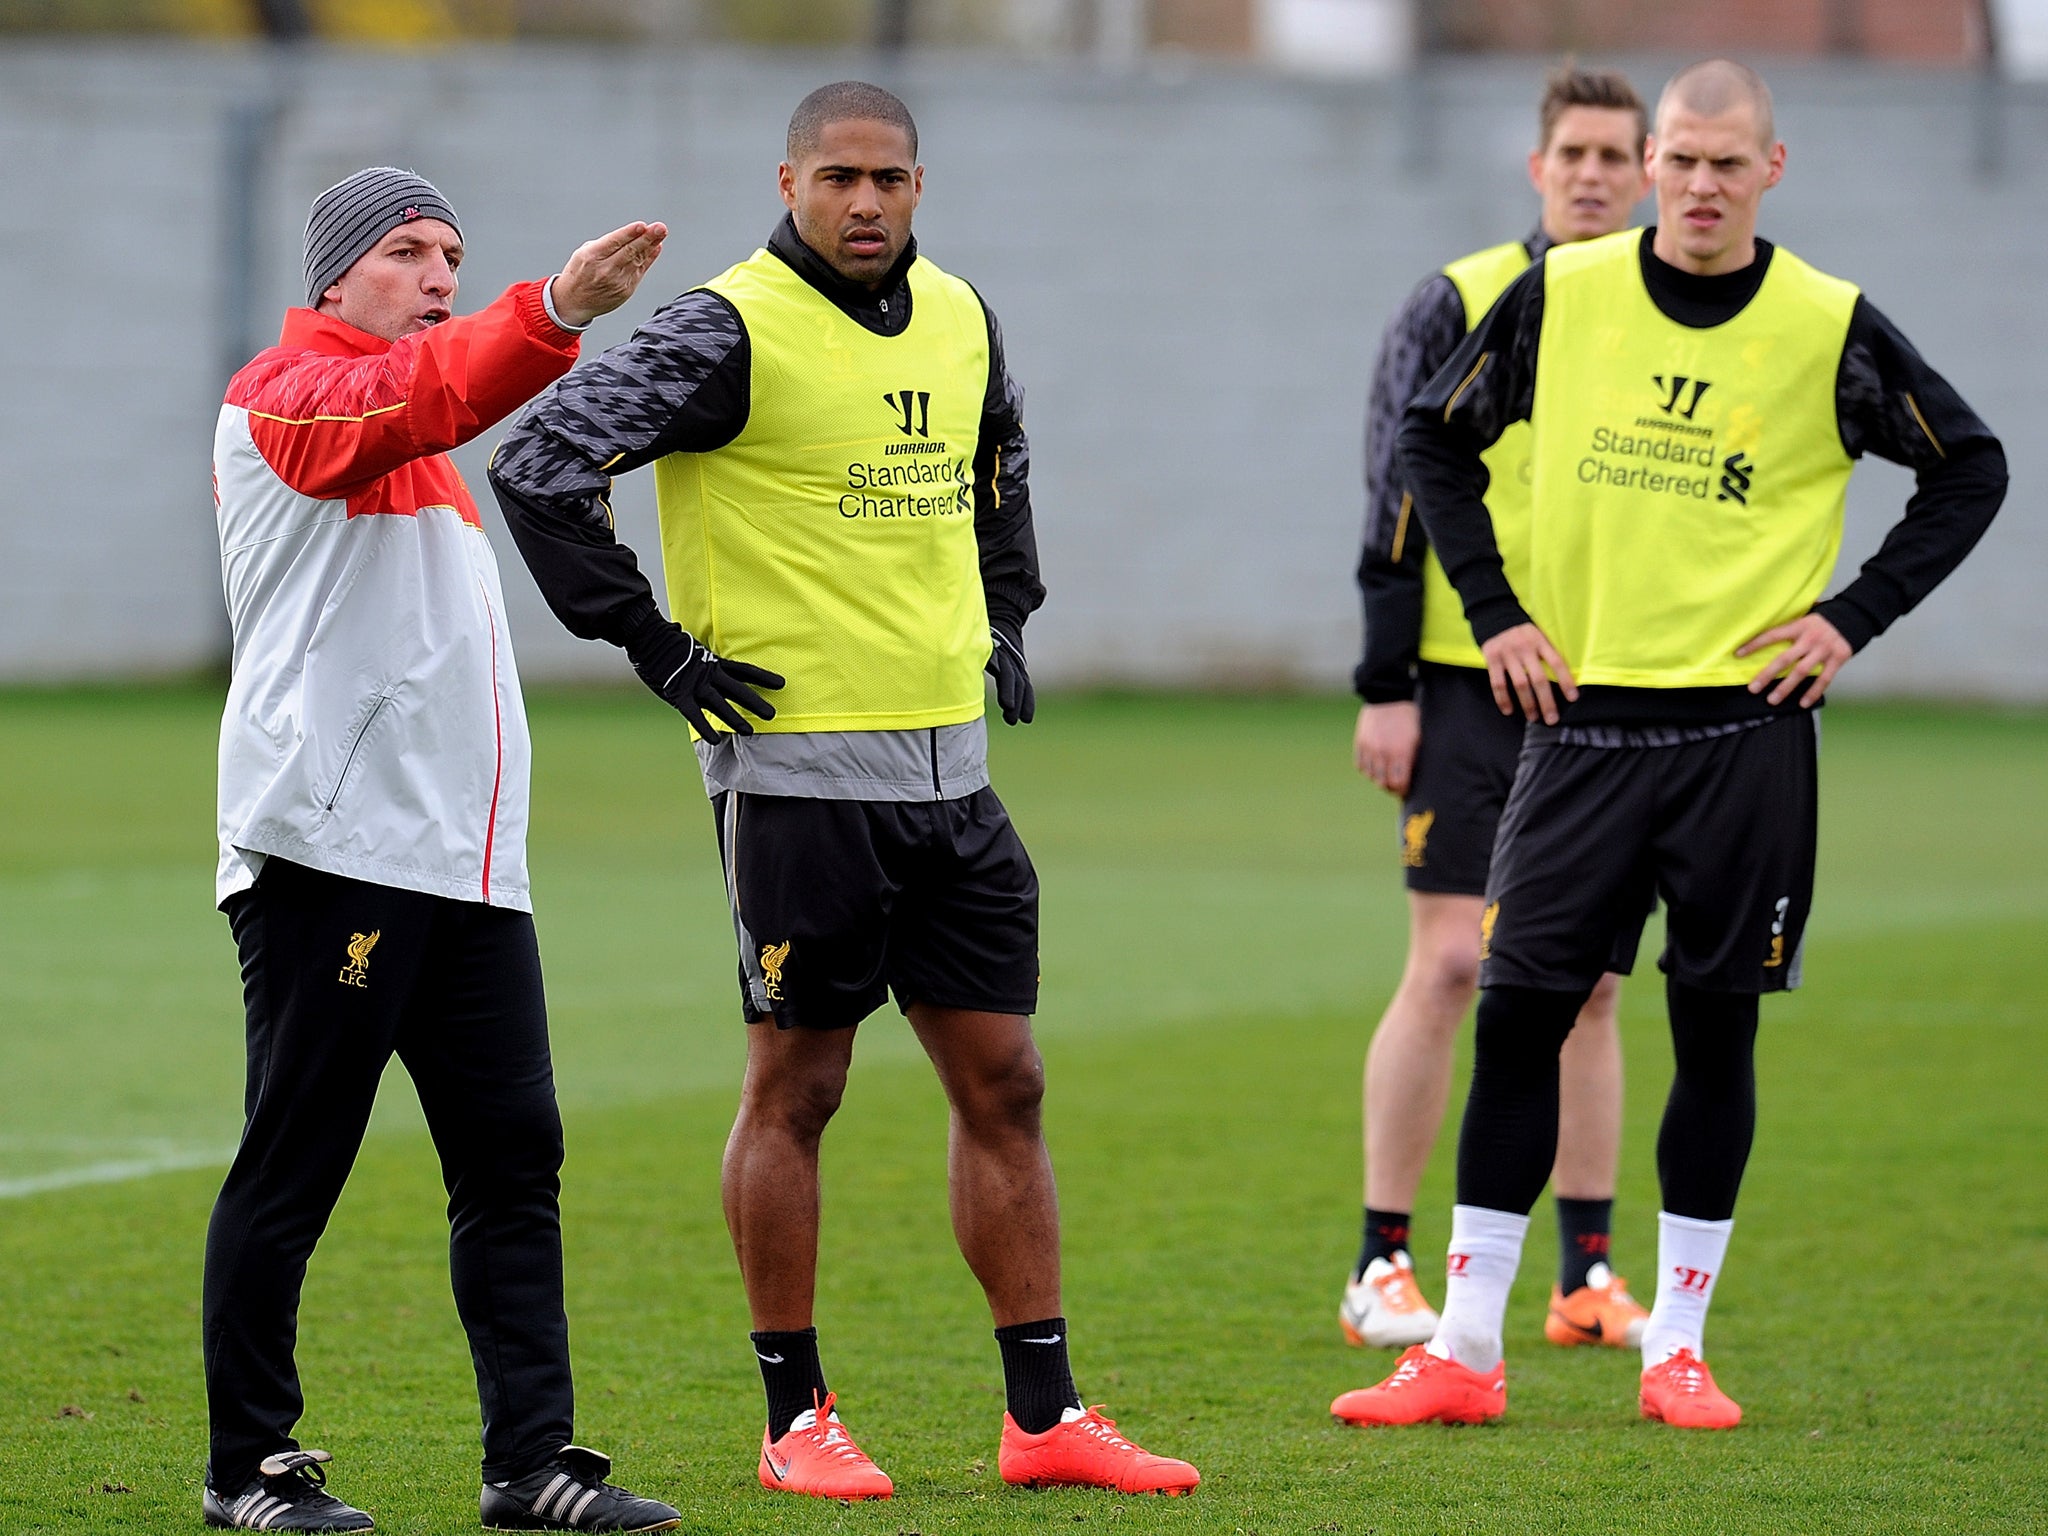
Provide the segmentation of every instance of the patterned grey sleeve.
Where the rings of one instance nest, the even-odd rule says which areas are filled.
[[[744,325],[728,301],[706,290],[693,290],[668,303],[624,343],[575,369],[540,395],[507,433],[493,457],[489,478],[515,542],[555,614],[573,634],[620,643],[660,611],[633,552],[615,538],[609,501],[612,478],[674,451],[709,451],[733,441],[748,419],[750,359]]]
[[[1395,445],[1406,408],[1462,341],[1467,330],[1462,299],[1450,278],[1438,272],[1415,289],[1385,327],[1375,361],[1368,400],[1365,435],[1365,466],[1368,543],[1383,552],[1392,550],[1404,492],[1396,465]]]
[[[1368,398],[1364,455],[1366,502],[1364,534],[1356,575],[1364,612],[1365,649],[1353,676],[1354,688],[1366,702],[1381,703],[1412,697],[1422,621],[1422,557],[1425,546],[1418,519],[1403,515],[1408,499],[1398,472],[1395,445],[1405,407],[1457,347],[1465,332],[1464,302],[1451,280],[1440,272],[1419,285],[1390,320],[1381,338]]]

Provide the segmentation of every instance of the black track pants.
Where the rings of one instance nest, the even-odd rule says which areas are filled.
[[[304,1407],[293,1354],[303,1274],[354,1162],[386,1061],[396,1053],[415,1082],[448,1187],[452,1288],[475,1364],[482,1410],[485,1477],[503,1480],[537,1468],[572,1439],[572,1393],[564,1309],[558,1193],[563,1143],[553,1084],[537,945],[529,915],[346,879],[271,858],[257,886],[227,903],[244,977],[248,1066],[243,1137],[214,1209],[207,1237],[203,1335],[210,1422],[209,1485],[229,1493],[246,1484],[263,1456],[296,1444],[290,1434]]]

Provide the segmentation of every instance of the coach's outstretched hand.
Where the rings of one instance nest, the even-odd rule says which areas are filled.
[[[551,296],[557,315],[568,325],[581,327],[627,302],[658,255],[668,232],[666,224],[634,222],[580,246],[552,281]]]
[[[702,737],[712,738],[722,733],[710,720],[714,718],[735,735],[753,735],[755,726],[739,712],[743,709],[763,720],[772,719],[777,711],[755,689],[779,689],[786,684],[782,676],[743,662],[720,658],[680,626],[658,616],[641,627],[627,643],[627,653],[639,677],[650,689],[682,714]]]
[[[986,669],[994,678],[998,705],[1006,724],[1031,723],[1035,711],[1035,691],[1030,679],[1021,640],[1021,629],[1013,624],[996,621],[991,623],[992,650]]]

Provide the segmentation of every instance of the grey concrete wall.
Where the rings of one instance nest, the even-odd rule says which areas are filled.
[[[1534,209],[1521,174],[1540,62],[1471,62],[1398,83],[1332,83],[1172,65],[1119,75],[982,58],[919,57],[891,77],[919,112],[928,175],[918,234],[931,256],[977,283],[1004,321],[1013,368],[1028,388],[1041,545],[1052,599],[1030,633],[1036,671],[1046,683],[1341,682],[1355,657],[1359,422],[1372,346],[1385,316],[1419,277],[1451,256],[1525,231]],[[732,53],[508,51],[313,56],[279,72],[249,51],[22,46],[0,52],[0,284],[13,312],[0,343],[0,679],[126,676],[203,665],[225,653],[207,476],[225,327],[251,306],[266,337],[295,293],[299,233],[311,194],[361,163],[414,164],[445,188],[466,220],[465,305],[556,267],[576,242],[634,216],[665,218],[676,232],[642,298],[593,332],[595,346],[619,339],[658,302],[752,250],[780,214],[771,179],[788,106],[813,83],[877,66],[857,60]],[[1791,170],[1766,204],[1765,232],[1862,286],[2008,437],[2016,488],[2001,523],[1955,580],[1854,667],[1846,683],[1867,690],[2048,700],[2048,534],[2041,519],[2048,389],[2039,253],[2048,242],[2048,88],[2006,87],[1998,168],[1983,172],[1975,82],[1949,75],[1790,67],[1773,72]],[[283,106],[256,212],[252,287],[224,292],[231,210],[223,167],[228,112],[275,90]],[[545,612],[487,504],[515,603],[515,635],[528,677],[623,674],[615,653],[567,638]],[[1905,473],[1873,463],[1856,476],[1845,563],[1871,551],[1911,487]],[[621,527],[652,555],[651,486],[645,473],[620,484]],[[479,488],[488,440],[458,455]]]

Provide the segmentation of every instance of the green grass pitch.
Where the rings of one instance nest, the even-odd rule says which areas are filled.
[[[1350,773],[1345,700],[1048,699],[1030,730],[996,732],[997,778],[1044,875],[1048,1128],[1061,1178],[1076,1375],[1142,1443],[1198,1461],[1206,1484],[1185,1501],[1005,1490],[993,1470],[1002,1399],[986,1312],[945,1225],[942,1100],[893,1012],[865,1026],[847,1106],[827,1139],[823,1350],[851,1426],[899,1482],[893,1503],[851,1507],[767,1494],[754,1484],[760,1396],[715,1187],[742,1046],[710,826],[676,721],[637,693],[537,697],[534,874],[569,1142],[564,1209],[582,1438],[614,1453],[627,1484],[681,1504],[692,1530],[900,1533],[1102,1530],[1218,1532],[2035,1531],[2048,1527],[2048,1058],[2047,716],[1837,706],[1826,713],[1821,884],[1802,993],[1765,1004],[1760,1133],[1708,1344],[1719,1375],[1750,1415],[1737,1433],[1684,1435],[1637,1419],[1630,1354],[1550,1349],[1539,1333],[1555,1242],[1544,1202],[1510,1316],[1510,1413],[1497,1427],[1359,1433],[1328,1420],[1330,1397],[1385,1373],[1389,1356],[1344,1348],[1333,1315],[1358,1220],[1358,1066],[1404,944],[1391,808]],[[237,1121],[241,1027],[233,950],[210,898],[214,693],[195,689],[0,697],[0,1531],[195,1531],[204,1421],[196,1329],[202,1230]],[[303,1307],[304,1440],[338,1453],[336,1488],[396,1533],[475,1530],[475,1396],[447,1289],[437,1173],[404,1077],[392,1073],[374,1132],[312,1270]],[[1654,1250],[1653,1132],[1669,1065],[1657,976],[1647,970],[1625,994],[1630,1083],[1616,1266],[1648,1285]],[[1424,1280],[1438,1294],[1450,1195],[1448,1131],[1418,1209]]]

